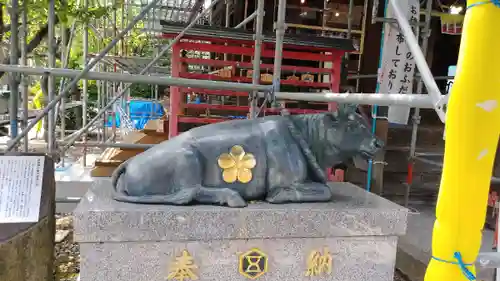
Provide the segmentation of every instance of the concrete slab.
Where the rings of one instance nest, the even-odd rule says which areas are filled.
[[[425,271],[431,256],[432,231],[435,218],[435,206],[431,205],[412,205],[411,208],[413,212],[409,213],[407,231],[406,235],[402,236],[399,241],[397,254],[396,267],[407,276],[412,281],[420,281],[424,279]],[[483,236],[481,252],[491,252],[494,234],[493,231],[485,229],[483,232]],[[493,280],[493,269],[478,269],[477,280]]]
[[[70,159],[66,159],[64,167],[58,167],[55,172],[56,188],[56,197],[59,201],[56,205],[56,212],[61,213],[71,213],[76,207],[79,202],[70,202],[75,201],[83,197],[89,188],[93,183],[94,179],[90,176],[90,172],[95,159],[100,155],[92,154],[87,155],[87,168],[82,165],[81,157],[78,161],[73,161]],[[60,201],[64,199],[64,203]]]

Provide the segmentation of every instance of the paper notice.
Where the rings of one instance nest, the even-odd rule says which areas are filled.
[[[0,223],[18,223],[37,222],[39,218],[40,205],[42,189],[44,162],[44,156],[0,156]]]

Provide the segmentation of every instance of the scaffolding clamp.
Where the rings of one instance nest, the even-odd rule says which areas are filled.
[[[448,95],[440,95],[440,96],[436,102],[434,104],[434,108],[438,116],[443,123],[445,123],[446,117],[445,109],[446,105],[448,102]]]

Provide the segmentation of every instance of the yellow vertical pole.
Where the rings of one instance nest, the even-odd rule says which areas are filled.
[[[493,164],[499,137],[500,117],[499,101],[500,93],[500,0],[488,1],[469,0],[465,18],[455,82],[453,86],[447,109],[445,154],[443,170],[436,211],[436,220],[433,231],[432,248],[433,257],[426,272],[425,281],[458,281],[473,280],[472,276],[468,277],[465,270],[459,266],[460,261],[467,264],[466,268],[475,276],[474,262],[480,249]],[[462,260],[458,259],[457,253],[461,254]]]

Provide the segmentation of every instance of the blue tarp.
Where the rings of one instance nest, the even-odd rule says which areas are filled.
[[[142,130],[146,124],[149,120],[160,119],[165,113],[163,107],[160,103],[156,101],[142,100],[131,100],[129,103],[129,107],[130,117],[134,125],[135,129]],[[107,128],[112,126],[113,119],[115,119],[116,127],[120,127],[120,122],[121,120],[119,112],[116,112],[116,118],[113,118],[113,116],[109,116],[106,124]]]

